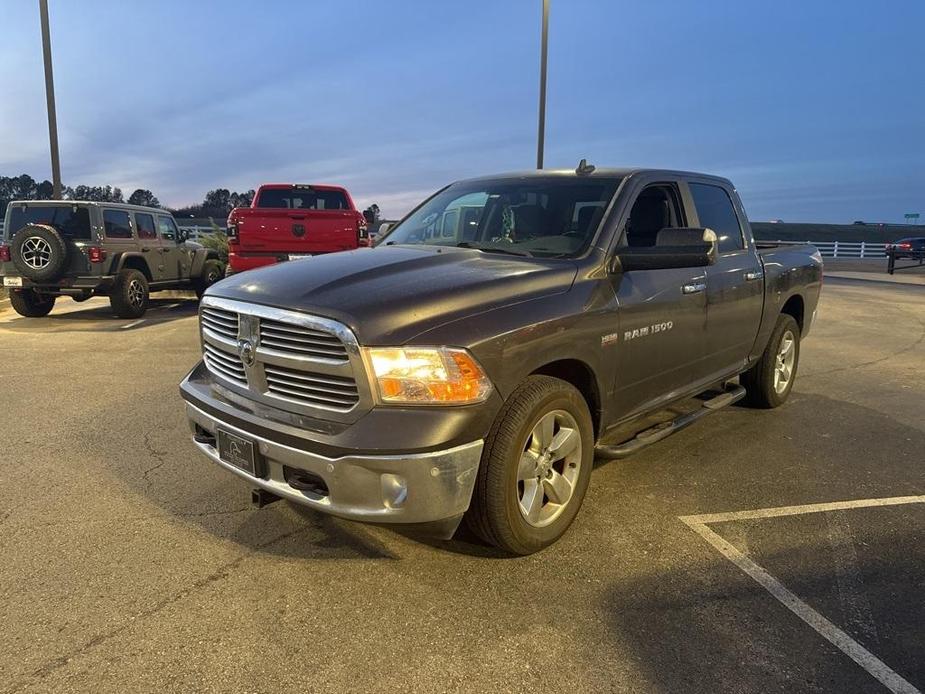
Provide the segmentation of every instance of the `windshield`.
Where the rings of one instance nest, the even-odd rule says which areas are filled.
[[[297,188],[293,189],[265,189],[260,192],[257,203],[258,208],[278,208],[324,210],[344,210],[349,209],[349,205],[343,192],[334,190],[319,190],[308,188]]]
[[[380,241],[380,245],[413,244],[472,247],[485,250],[543,257],[576,257],[588,247],[621,180],[616,178],[574,179],[538,178],[534,179],[503,179],[466,182],[452,185],[432,198],[393,229]]]
[[[26,206],[18,205],[14,206],[10,205],[9,222],[5,231],[7,238],[11,238],[15,233],[28,224],[45,224],[54,227],[63,237],[76,240],[91,240],[91,228],[89,216],[89,209],[85,207],[64,205],[30,205]]]

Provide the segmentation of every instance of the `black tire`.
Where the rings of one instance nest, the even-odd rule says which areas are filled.
[[[45,282],[57,279],[67,269],[68,248],[63,238],[53,227],[42,224],[30,224],[17,231],[11,242],[11,258],[17,270],[24,276],[36,282]]]
[[[213,259],[209,259],[204,262],[200,276],[194,283],[194,288],[198,298],[201,299],[206,290],[209,287],[225,277],[225,269],[220,261]]]
[[[117,276],[110,293],[110,303],[115,315],[122,318],[138,318],[146,312],[149,300],[149,287],[147,279],[143,273],[135,269],[123,269]]]
[[[778,319],[764,352],[758,362],[740,377],[740,381],[747,391],[745,402],[755,407],[764,408],[774,408],[783,404],[789,396],[796,378],[800,352],[800,331],[796,320],[788,314],[781,314]],[[778,359],[787,339],[792,340],[793,359],[785,385],[781,387],[780,381],[775,382],[775,375],[778,371]]]
[[[530,376],[506,401],[493,425],[485,444],[471,504],[466,516],[467,524],[483,540],[513,554],[524,555],[536,552],[555,542],[566,532],[580,509],[591,475],[594,442],[593,425],[587,403],[579,391],[569,383],[549,376]],[[552,470],[562,477],[567,467],[571,475],[571,493],[564,504],[552,504],[552,498],[547,496],[543,473],[524,482],[519,471],[522,456],[532,455],[539,471],[551,461],[532,453],[535,426],[547,416],[560,417],[557,413],[567,413],[566,421],[571,422],[581,448],[560,461],[552,460]],[[520,503],[528,497],[525,485],[529,482],[540,494],[540,513],[549,512],[549,523],[542,527],[528,521]],[[563,429],[556,418],[552,431],[558,435]]]
[[[22,316],[31,318],[44,317],[50,313],[55,304],[56,297],[52,295],[44,295],[30,289],[11,290],[10,295],[11,305],[16,312]]]

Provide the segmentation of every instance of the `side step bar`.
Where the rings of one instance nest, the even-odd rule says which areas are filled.
[[[682,415],[673,420],[659,424],[643,431],[628,441],[614,445],[606,445],[600,444],[595,447],[595,457],[606,459],[620,459],[625,458],[656,442],[660,441],[692,424],[700,419],[740,400],[745,396],[746,391],[744,387],[737,385],[726,386],[725,391],[714,397],[703,402],[700,408],[690,413]]]

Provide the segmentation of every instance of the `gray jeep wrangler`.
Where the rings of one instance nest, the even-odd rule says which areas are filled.
[[[225,268],[216,251],[187,240],[170,213],[164,210],[124,204],[77,201],[15,201],[8,204],[3,235],[0,239],[0,276],[9,291],[12,307],[24,317],[40,317],[49,314],[58,296],[69,296],[79,302],[98,295],[108,295],[114,312],[118,317],[137,318],[144,314],[148,306],[149,292],[173,289],[194,289],[200,298],[206,288],[223,277]]]

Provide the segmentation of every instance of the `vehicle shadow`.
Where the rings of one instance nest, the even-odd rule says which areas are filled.
[[[69,331],[102,332],[125,331],[143,329],[196,315],[198,308],[198,301],[194,296],[174,298],[150,298],[148,310],[140,319],[121,318],[114,315],[106,298],[95,298],[79,303],[62,298],[50,314],[41,318],[28,318],[20,316],[10,309],[0,313],[0,323],[7,329],[19,332],[60,332]]]

